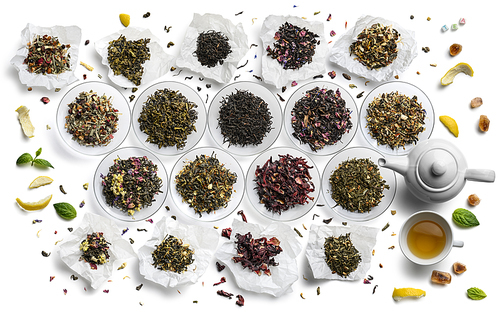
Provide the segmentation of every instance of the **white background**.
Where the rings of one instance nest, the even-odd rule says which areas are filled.
[[[398,188],[395,200],[389,209],[398,211],[393,217],[389,211],[364,225],[380,228],[389,222],[391,227],[379,233],[369,274],[374,277],[372,283],[314,280],[304,255],[309,232],[301,226],[311,227],[313,213],[320,215],[314,223],[333,216],[333,225],[340,225],[342,220],[326,207],[315,207],[307,216],[288,224],[302,231],[302,253],[298,258],[300,278],[293,286],[293,292],[278,298],[239,290],[229,269],[219,273],[215,270],[215,260],[198,283],[177,289],[168,289],[148,281],[139,274],[137,260],[128,260],[127,268],[115,272],[110,282],[95,290],[83,279],[71,280],[72,271],[59,259],[55,242],[69,236],[68,227],[77,228],[86,211],[106,215],[98,206],[91,189],[84,191],[82,184],[90,181],[102,156],[84,156],[73,151],[62,142],[55,125],[56,110],[60,100],[70,87],[65,87],[59,93],[36,87],[30,92],[19,81],[17,72],[9,61],[21,46],[20,33],[27,23],[43,26],[76,25],[83,29],[79,60],[95,67],[92,73],[79,65],[75,75],[83,82],[82,74],[87,74],[87,80],[99,80],[97,73],[103,75],[103,82],[109,81],[92,43],[123,28],[118,17],[123,12],[131,15],[131,26],[148,28],[160,39],[166,51],[175,56],[179,51],[185,31],[195,13],[216,13],[243,25],[251,43],[260,45],[251,49],[241,63],[249,59],[248,65],[237,72],[242,80],[256,81],[252,74],[260,75],[260,62],[263,48],[258,35],[263,20],[270,14],[293,15],[324,22],[326,40],[334,41],[363,14],[383,17],[415,32],[418,44],[418,56],[399,80],[409,82],[421,88],[432,101],[436,117],[449,114],[459,123],[460,135],[456,139],[437,119],[432,137],[446,139],[461,148],[470,168],[499,169],[495,150],[498,145],[498,40],[498,15],[486,1],[343,1],[251,1],[245,2],[189,1],[87,1],[77,4],[61,1],[40,1],[26,0],[1,11],[1,61],[2,77],[1,132],[3,142],[1,192],[2,197],[0,237],[0,267],[2,271],[0,307],[4,313],[6,309],[85,312],[145,312],[206,310],[208,304],[215,311],[333,311],[422,313],[430,310],[463,313],[475,310],[490,312],[498,306],[497,240],[499,219],[498,204],[498,184],[469,182],[456,198],[443,204],[431,205],[419,202],[408,191],[401,176],[397,174]],[[451,223],[456,237],[466,243],[462,249],[455,248],[447,258],[437,265],[426,267],[414,265],[403,256],[398,245],[397,234],[402,223],[412,213],[424,209],[437,210],[451,222],[451,214],[458,207],[468,208],[476,214],[482,225],[464,230]],[[78,217],[68,222],[58,217],[51,205],[38,213],[28,213],[17,207],[15,197],[32,202],[50,194],[54,195],[52,202],[71,202],[78,210]],[[202,99],[211,98],[224,85],[208,80],[200,82],[197,75],[185,70],[177,78],[170,73],[156,81],[179,80],[195,88],[200,85]],[[379,84],[354,76],[351,82],[341,76],[344,71],[328,61],[327,71],[335,70],[338,76],[332,81],[350,91],[354,98],[362,89],[366,94]],[[135,239],[135,251],[149,238],[154,226],[148,222],[126,223],[115,221],[120,229],[131,228],[125,237]],[[14,165],[18,156],[26,152],[33,154],[40,147],[44,148],[41,157],[49,160],[56,168],[45,170]],[[466,264],[468,269],[463,275],[454,275],[450,285],[441,286],[430,283],[431,272],[435,269],[452,273],[452,264],[457,261]],[[468,62],[475,71],[473,78],[460,73],[451,86],[440,86],[440,78],[458,62]],[[35,138],[27,139],[21,131],[15,110],[21,105],[28,106],[35,129]],[[412,287],[424,289],[428,296],[418,300],[393,301],[391,297],[394,287]],[[270,222],[257,214],[245,196],[239,208],[244,210],[250,222],[266,225]],[[40,174],[54,178],[54,184],[35,190],[28,190],[29,183]],[[153,218],[155,223],[165,216],[176,215],[180,221],[189,223],[173,205],[169,196],[170,213],[161,208]],[[243,308],[215,293],[219,289],[244,296],[246,302]],[[466,290],[474,285],[484,290],[489,296],[480,302],[467,299]],[[486,114],[492,122],[488,133],[478,132],[479,114]],[[225,228],[240,217],[235,212],[224,220],[203,225]],[[479,195],[482,204],[472,209],[465,200],[472,192]],[[467,22],[455,31],[442,32],[440,27],[457,23],[463,16]],[[448,48],[453,43],[463,44],[463,51],[456,57],[449,57]],[[321,172],[331,156],[314,156],[314,161]],[[122,146],[141,146],[132,130]],[[169,173],[178,157],[160,157]],[[274,146],[291,146],[291,142],[283,131]],[[367,145],[359,130],[349,147]],[[237,157],[245,172],[255,156]],[[199,146],[215,146],[207,129]],[[470,99],[483,97],[484,106],[470,109]],[[267,85],[273,93],[280,92],[286,100],[295,89],[289,86],[285,94]],[[52,100],[46,106],[39,101],[45,95]],[[228,282],[214,288],[222,275]],[[64,195],[57,189],[61,183],[69,194]],[[121,89],[127,100],[132,91]],[[41,250],[53,253],[47,258],[41,255]],[[354,99],[359,109],[364,98]],[[32,224],[32,219],[43,219],[41,224]],[[166,49],[168,41],[173,41],[176,46]],[[427,54],[420,49],[425,45],[431,49]],[[173,26],[169,34],[164,31],[164,26]],[[349,83],[357,84],[357,89],[349,90]],[[86,204],[81,210],[77,206],[83,199]],[[145,285],[139,292],[135,289],[141,282]],[[145,20],[142,15],[149,11],[152,15]],[[337,33],[336,37],[329,37],[330,29]],[[146,228],[149,232],[138,232],[136,228]],[[188,75],[194,75],[192,81],[183,79]],[[212,89],[206,89],[205,83],[212,83]],[[315,295],[319,285],[322,294]],[[325,203],[322,195],[317,203]],[[325,21],[331,12],[332,21]],[[89,38],[90,46],[82,45]],[[142,85],[136,95],[146,88]]]

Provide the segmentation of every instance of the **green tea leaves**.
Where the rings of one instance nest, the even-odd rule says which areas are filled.
[[[76,210],[71,204],[63,202],[59,203],[57,203],[53,204],[54,207],[58,215],[62,218],[66,220],[70,220],[74,219],[77,215],[77,211]]]
[[[33,158],[31,154],[27,153],[22,154],[16,161],[16,164],[19,165],[31,162],[31,166],[36,165],[44,167],[47,167],[54,168],[49,161],[48,161],[44,159],[40,159],[38,158],[42,152],[42,148],[39,148],[36,152],[35,158]]]
[[[487,297],[486,293],[482,290],[476,287],[472,287],[467,290],[467,293],[468,297],[474,300],[481,300]]]
[[[468,210],[462,208],[458,208],[453,212],[452,217],[453,221],[460,226],[465,227],[470,227],[477,226],[480,224],[476,217],[473,213]]]

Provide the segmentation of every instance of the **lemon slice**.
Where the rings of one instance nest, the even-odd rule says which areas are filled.
[[[25,202],[21,201],[18,197],[16,200],[19,206],[28,211],[35,211],[40,210],[44,208],[50,203],[52,196],[52,194],[36,202]]]
[[[18,118],[21,125],[23,131],[26,136],[30,138],[34,137],[34,129],[35,129],[31,122],[29,115],[29,109],[25,106],[21,106],[15,110],[18,112]]]
[[[123,14],[123,13],[119,15],[120,20],[122,24],[126,27],[128,27],[130,23],[130,15],[126,14]]]
[[[459,133],[458,125],[454,119],[448,116],[444,116],[444,115],[439,117],[440,121],[444,124],[455,137],[458,137]]]
[[[408,297],[419,298],[426,296],[426,292],[424,290],[413,288],[394,288],[393,294],[392,296],[395,301],[399,301],[404,298]]]
[[[29,189],[32,189],[40,187],[46,185],[51,184],[53,181],[53,179],[47,176],[40,176],[33,180],[32,182],[29,186]]]
[[[464,73],[472,77],[474,73],[474,72],[470,65],[466,63],[458,63],[458,64],[449,70],[448,71],[441,79],[441,84],[447,86],[445,85],[449,85],[454,82],[453,81],[456,75],[460,73]]]

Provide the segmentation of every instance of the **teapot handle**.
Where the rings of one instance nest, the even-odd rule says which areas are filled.
[[[495,173],[493,170],[481,169],[467,169],[465,172],[465,179],[473,181],[490,182],[494,182],[495,180]]]

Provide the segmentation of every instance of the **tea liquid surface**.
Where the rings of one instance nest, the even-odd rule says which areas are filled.
[[[411,252],[416,256],[420,258],[427,259],[433,258],[439,255],[444,249],[446,242],[446,235],[442,227],[435,222],[426,220],[415,223],[410,229],[408,233],[407,240],[408,246]]]

